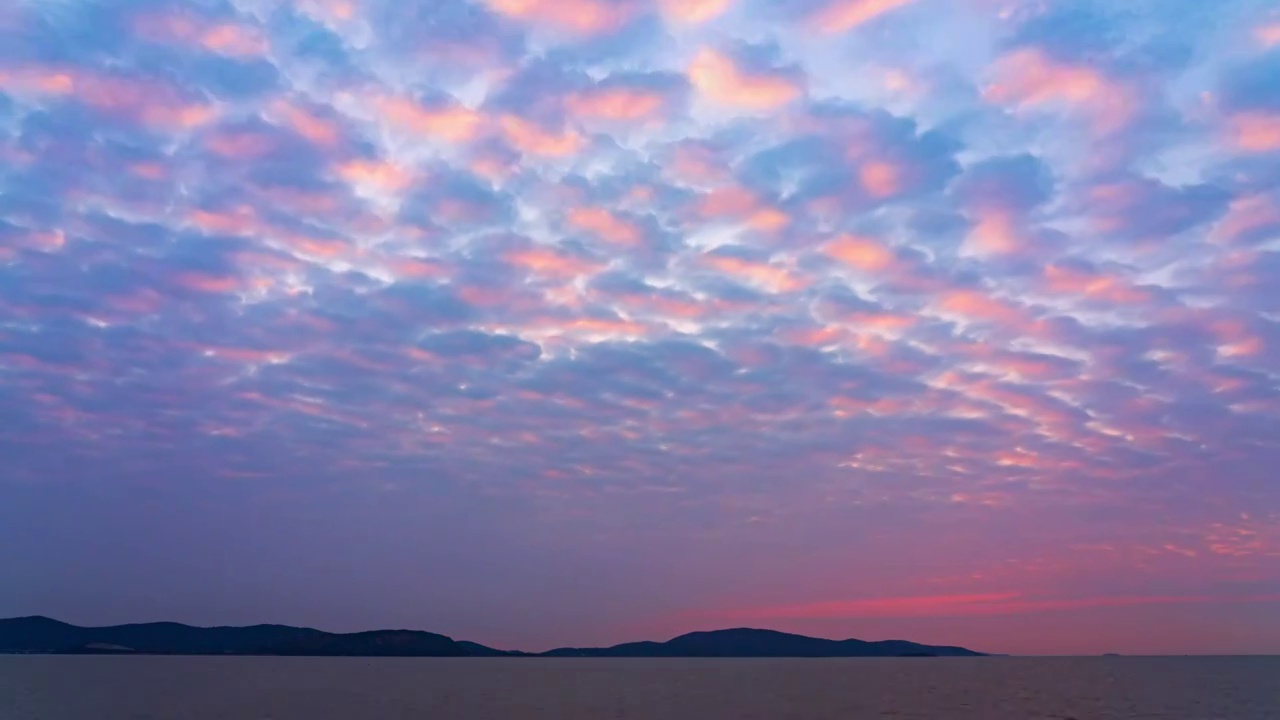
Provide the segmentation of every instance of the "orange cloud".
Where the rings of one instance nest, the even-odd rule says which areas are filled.
[[[481,126],[482,118],[480,114],[466,107],[458,106],[436,109],[425,108],[408,99],[395,97],[383,97],[375,100],[375,105],[387,119],[405,131],[421,134],[453,142],[467,142],[473,138]]]
[[[708,265],[725,274],[730,275],[754,285],[764,288],[773,293],[783,293],[795,291],[806,287],[808,283],[788,270],[768,263],[747,260],[730,256],[708,256],[704,259]]]
[[[723,14],[732,4],[734,0],[659,0],[659,5],[664,15],[671,21],[684,24],[700,24],[711,20]]]
[[[873,239],[848,235],[843,235],[824,246],[822,252],[832,258],[850,267],[869,273],[881,272],[892,268],[897,262],[897,258],[889,248]]]
[[[635,11],[630,2],[607,2],[603,0],[487,0],[488,6],[495,11],[510,18],[532,23],[545,23],[582,35],[594,35],[618,29],[629,21]]]
[[[638,88],[599,88],[572,95],[566,101],[566,108],[576,117],[617,121],[633,121],[649,118],[661,112],[666,101],[660,93]]]
[[[1280,150],[1280,115],[1261,113],[1242,113],[1230,118],[1230,133],[1232,142],[1236,148],[1248,152],[1264,153]]]
[[[1059,63],[1040,50],[1032,48],[1014,51],[998,60],[995,67],[996,81],[985,89],[983,95],[988,101],[1017,108],[1036,108],[1047,105],[1064,104],[1085,108],[1094,115],[1096,129],[1101,132],[1110,132],[1119,129],[1131,119],[1135,109],[1135,103],[1126,89],[1092,67]]]
[[[914,0],[836,0],[827,4],[812,17],[812,22],[821,31],[827,33],[838,33],[847,31],[914,2]]]
[[[597,235],[602,238],[611,242],[626,245],[638,245],[642,239],[642,233],[636,226],[629,222],[620,219],[605,209],[599,208],[580,207],[570,210],[568,217],[569,223],[575,227]]]
[[[532,123],[515,116],[507,115],[501,119],[501,127],[508,140],[520,151],[531,154],[549,156],[564,156],[576,153],[584,144],[584,138],[571,128],[557,134],[549,132]]]
[[[756,111],[773,110],[798,99],[803,89],[797,80],[778,72],[752,73],[740,69],[731,57],[708,48],[700,51],[688,68],[688,76],[693,86],[706,97],[716,102]]]

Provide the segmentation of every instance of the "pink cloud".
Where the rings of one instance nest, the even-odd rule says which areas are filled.
[[[183,46],[198,46],[215,53],[235,57],[257,57],[265,55],[270,49],[267,39],[258,28],[236,23],[212,21],[190,12],[172,10],[167,12],[143,14],[135,22],[135,28],[140,35],[150,41]]]
[[[1280,45],[1280,22],[1260,26],[1254,30],[1254,34],[1259,43],[1268,48]]]
[[[736,185],[727,185],[716,188],[701,196],[695,206],[695,211],[700,218],[741,222],[753,229],[765,233],[779,232],[790,224],[792,218],[784,212],[770,205],[751,191]]]
[[[568,211],[568,223],[581,230],[592,233],[612,243],[631,246],[639,244],[643,238],[641,230],[631,222],[621,219],[603,208],[579,207]]]
[[[709,266],[735,279],[767,290],[773,293],[787,293],[802,289],[808,285],[808,281],[788,269],[769,263],[752,261],[730,256],[706,256],[703,261]]]
[[[1128,89],[1091,66],[1063,63],[1055,60],[1039,49],[1028,48],[1011,52],[997,61],[994,70],[995,81],[984,90],[983,95],[988,101],[1022,110],[1030,109],[1045,110],[1060,106],[1080,108],[1092,116],[1095,130],[1101,133],[1113,132],[1127,124],[1135,114],[1137,102]]]
[[[1228,243],[1239,242],[1253,233],[1270,229],[1280,230],[1280,207],[1266,195],[1251,195],[1232,200],[1226,214],[1215,224],[1210,236],[1215,242]]]
[[[343,135],[342,127],[336,122],[319,116],[296,104],[281,100],[272,104],[270,111],[272,117],[291,129],[297,134],[315,144],[326,147],[333,147],[339,143]]]
[[[7,92],[25,95],[69,95],[75,91],[76,83],[74,70],[51,67],[25,67],[0,70],[0,88]]]
[[[864,190],[872,197],[879,199],[885,199],[898,194],[904,189],[905,181],[903,170],[900,166],[893,162],[885,160],[871,160],[862,164],[858,171],[860,182]]]
[[[613,88],[597,88],[570,95],[566,101],[566,107],[571,114],[580,118],[619,121],[634,121],[647,119],[661,114],[666,104],[666,99],[661,93],[639,88],[611,87]]]
[[[1225,602],[1274,602],[1280,598],[1274,595],[1216,597],[1201,595],[1173,596],[1103,596],[1072,598],[1032,597],[1020,592],[877,598],[765,607],[729,611],[729,617],[748,619],[819,619],[864,618],[941,617],[986,615],[1007,615],[1068,610],[1085,608]]]
[[[915,0],[834,0],[829,2],[811,17],[811,24],[823,33],[838,33],[845,32],[912,3]]]
[[[1023,232],[1012,213],[988,210],[977,212],[975,224],[966,239],[966,247],[979,255],[1011,255],[1026,250],[1026,240]]]
[[[568,279],[579,276],[594,273],[598,268],[598,264],[584,259],[575,257],[554,249],[534,246],[526,249],[507,252],[503,256],[504,261],[528,270],[531,274],[554,278]]]
[[[893,269],[898,263],[896,256],[886,245],[874,239],[849,235],[843,235],[823,247],[824,254],[848,266],[866,273],[874,274]]]
[[[631,20],[636,12],[631,2],[608,2],[604,0],[486,0],[489,7],[500,14],[524,22],[536,24],[546,24],[582,35],[594,35],[617,30]]]
[[[1089,272],[1062,265],[1048,265],[1044,271],[1044,278],[1048,289],[1053,292],[1080,295],[1118,305],[1125,305],[1148,302],[1154,298],[1150,292],[1134,287],[1127,279],[1117,275],[1097,272]]]
[[[566,129],[559,132],[548,131],[533,123],[512,115],[507,115],[501,119],[500,126],[508,140],[517,150],[528,154],[558,157],[576,154],[583,146],[586,140],[574,129]]]
[[[175,282],[179,285],[188,289],[214,294],[228,294],[238,292],[243,286],[241,280],[235,276],[216,275],[200,272],[191,271],[180,274],[175,277]]]
[[[972,289],[957,289],[943,293],[937,301],[937,306],[946,313],[960,316],[968,320],[993,322],[1008,327],[1020,327],[1028,324],[1028,317],[1021,307],[995,297],[983,291]]]
[[[252,131],[219,131],[205,138],[204,145],[211,152],[224,158],[246,161],[257,159],[270,153],[275,147],[274,141],[267,135]]]
[[[386,192],[397,192],[405,189],[414,182],[414,173],[395,162],[380,160],[364,160],[356,159],[341,163],[336,167],[337,175],[350,184]]]
[[[1230,139],[1234,146],[1242,151],[1254,153],[1268,153],[1280,150],[1280,114],[1252,112],[1236,114],[1229,120]]]
[[[245,348],[225,347],[211,347],[203,350],[202,354],[206,356],[242,364],[258,365],[267,364],[277,364],[286,362],[292,357],[292,353],[275,350],[262,350]]]
[[[416,133],[450,142],[466,142],[472,140],[483,125],[483,118],[479,113],[463,106],[457,105],[439,108],[427,108],[406,98],[387,96],[375,99],[374,104],[385,118],[395,126],[406,132]]]
[[[245,204],[226,210],[212,210],[194,209],[187,214],[186,223],[208,234],[215,234],[241,236],[249,236],[260,234],[264,227],[253,208]]]
[[[658,0],[659,6],[666,18],[677,23],[690,25],[703,23],[717,18],[729,9],[734,0]]]
[[[35,231],[26,232],[18,237],[16,245],[44,252],[55,252],[61,250],[66,244],[66,234],[58,228],[53,230]]]
[[[191,129],[207,124],[217,117],[219,111],[212,105],[204,102],[188,101],[171,87],[157,82],[137,80],[79,70],[37,66],[0,71],[0,90],[21,95],[53,97],[73,97],[88,106],[110,115],[142,123],[156,129],[179,131]]]
[[[356,20],[358,6],[356,0],[291,0],[297,9],[309,17],[331,28],[337,28],[348,24]]]
[[[692,85],[704,96],[715,102],[754,111],[775,110],[798,99],[804,90],[801,84],[795,77],[776,71],[754,72],[742,69],[730,56],[705,47],[697,54],[688,68],[688,76]]]
[[[695,144],[680,144],[674,151],[667,166],[671,174],[681,182],[703,185],[718,185],[730,181],[729,163],[706,147]]]

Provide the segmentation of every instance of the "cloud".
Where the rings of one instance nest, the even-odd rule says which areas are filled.
[[[604,33],[620,28],[634,16],[635,10],[630,2],[611,2],[607,0],[486,0],[489,7],[498,13],[523,22],[536,23],[546,23],[556,27],[585,35]]]
[[[153,41],[183,47],[198,47],[209,52],[239,58],[253,58],[265,56],[269,50],[269,44],[265,36],[258,28],[233,22],[221,22],[177,9],[169,9],[158,13],[144,13],[135,18],[135,30],[141,37]]]
[[[594,85],[568,94],[565,103],[566,110],[571,116],[588,121],[640,122],[664,119],[679,108],[685,93],[685,85],[680,77],[662,74],[645,75],[614,75]]]
[[[913,3],[915,0],[832,0],[819,8],[811,17],[810,21],[816,29],[824,33],[841,33],[855,28]]]
[[[993,81],[983,89],[983,97],[990,102],[1009,107],[1018,112],[1049,112],[1056,108],[1086,113],[1096,133],[1107,134],[1120,130],[1133,120],[1138,108],[1135,93],[1118,80],[1091,66],[1058,61],[1039,48],[1030,47],[1015,50],[998,59],[993,68]]]
[[[585,140],[580,133],[570,128],[555,130],[546,129],[532,122],[513,115],[501,117],[500,126],[505,136],[513,147],[523,153],[554,157],[572,155],[582,148]]]
[[[687,69],[688,78],[693,87],[703,96],[714,102],[753,111],[766,111],[778,109],[798,99],[804,92],[803,80],[794,73],[778,69],[743,67],[739,60],[729,54],[712,48],[703,48],[694,56]]]
[[[704,23],[715,19],[730,9],[735,0],[657,0],[664,15],[676,23],[694,25]]]
[[[406,6],[387,0],[238,1],[198,5],[147,3],[18,3],[0,18],[0,450],[6,459],[0,529],[39,552],[3,570],[23,592],[0,598],[0,613],[56,612],[36,595],[70,581],[143,617],[219,571],[160,567],[124,553],[88,580],[59,570],[86,566],[69,532],[173,545],[175,558],[228,558],[245,571],[244,606],[208,593],[198,622],[226,623],[226,607],[271,616],[279,591],[318,597],[313,625],[353,624],[349,586],[378,617],[416,622],[405,592],[376,586],[396,561],[448,580],[432,597],[438,628],[526,648],[596,631],[607,642],[635,619],[707,604],[748,621],[823,622],[824,632],[929,638],[911,618],[1022,615],[1031,638],[1068,619],[1104,620],[1126,608],[1178,607],[1180,651],[1204,651],[1227,605],[1275,595],[1278,500],[1273,480],[1280,358],[1280,172],[1276,172],[1277,62],[1265,13],[1180,0],[1175,9],[860,1],[443,0]],[[239,537],[161,527],[138,496],[196,528],[229,527],[225,507],[273,513],[279,534]],[[338,557],[336,590],[272,570],[272,557]],[[506,597],[516,585],[539,625],[498,617],[475,597]],[[554,574],[601,578],[571,603],[532,581]],[[832,566],[883,590],[874,597],[815,579]],[[95,507],[75,510],[76,488],[92,484]],[[63,592],[67,616],[100,614]],[[155,577],[145,593],[110,578]],[[1154,610],[1143,628],[1169,638]],[[363,527],[361,544],[340,538],[345,527]],[[1059,639],[1029,651],[1079,648]],[[460,553],[425,552],[444,541]]]
[[[401,97],[379,97],[374,100],[374,105],[384,118],[404,132],[416,133],[454,143],[466,142],[474,138],[481,128],[483,119],[480,114],[464,106],[454,105],[435,107],[425,107],[409,99]]]
[[[732,611],[734,617],[744,619],[776,619],[944,617],[1023,614],[1100,607],[1148,606],[1171,604],[1193,604],[1231,602],[1232,598],[1225,596],[1115,596],[1060,598],[1028,598],[1019,592],[949,596],[922,596],[822,602],[805,605],[785,606]],[[1271,603],[1279,596],[1269,595],[1235,600],[1239,602]]]

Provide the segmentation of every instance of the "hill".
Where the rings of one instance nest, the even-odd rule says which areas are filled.
[[[933,646],[898,640],[871,642],[853,639],[832,640],[760,629],[739,628],[688,633],[665,642],[635,642],[604,648],[562,648],[543,654],[552,657],[783,657],[806,658],[833,657],[915,657],[938,656],[980,656],[984,654],[963,648],[948,646]]]
[[[459,643],[446,636],[419,631],[389,630],[343,634],[279,625],[261,625],[246,627],[196,627],[175,623],[155,623],[97,627],[79,627],[43,617],[26,617],[0,620],[0,652],[76,654],[80,653],[214,655],[407,656],[422,657],[460,657],[476,655],[499,655],[503,653],[474,643]]]
[[[539,654],[504,651],[438,634],[407,630],[381,630],[346,634],[279,625],[201,628],[177,623],[153,623],[98,627],[79,627],[41,616],[0,620],[0,653],[228,655],[346,656],[387,657],[709,657],[789,657],[793,658],[981,656],[976,652],[960,647],[926,645],[898,640],[871,642],[853,639],[832,640],[766,630],[743,628],[689,633],[664,642],[633,642],[605,648],[562,648]]]

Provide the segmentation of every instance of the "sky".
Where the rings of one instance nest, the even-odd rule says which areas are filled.
[[[691,630],[752,625],[828,637],[898,638],[1008,653],[1280,653],[1280,103],[1280,13],[1269,0],[79,0],[10,0],[0,5],[0,617],[41,613],[83,625],[168,620],[206,625],[275,622],[346,631],[402,626],[522,650],[667,638]]]

